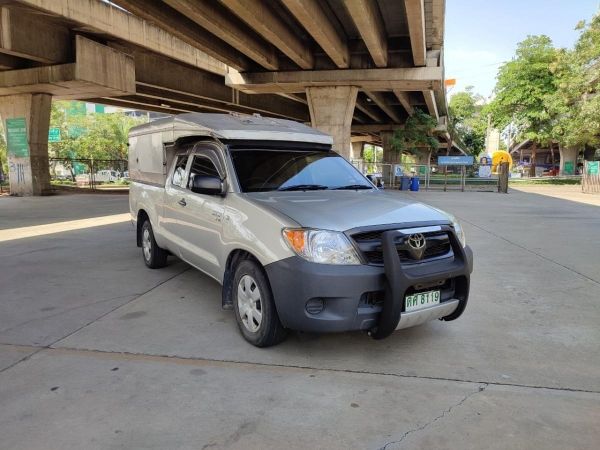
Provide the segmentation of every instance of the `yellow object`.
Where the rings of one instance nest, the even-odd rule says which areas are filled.
[[[509,173],[512,169],[513,161],[511,155],[507,151],[499,150],[492,153],[492,165],[491,169],[492,173],[497,173],[499,164],[503,162],[509,162]]]

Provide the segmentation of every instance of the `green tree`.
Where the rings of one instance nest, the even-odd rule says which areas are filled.
[[[97,113],[82,115],[69,115],[69,102],[53,102],[52,106],[50,126],[60,128],[62,141],[50,143],[49,148],[50,155],[57,158],[74,159],[115,160],[127,158],[127,146],[129,129],[135,125],[145,122],[145,119],[133,118],[123,113]],[[67,161],[66,165],[74,176],[72,165]]]
[[[439,143],[437,139],[433,134],[438,122],[428,114],[417,108],[412,116],[408,118],[403,128],[395,130],[391,142],[392,149],[399,153],[408,152],[415,153],[419,147],[433,148],[437,149]]]
[[[553,67],[557,58],[557,51],[553,46],[550,37],[543,36],[529,36],[518,44],[515,57],[510,61],[501,66],[498,73],[494,99],[487,109],[491,114],[493,124],[502,129],[511,122],[517,127],[519,139],[529,139],[533,141],[532,154],[531,174],[535,175],[535,153],[538,145],[550,143],[554,137],[555,110],[549,107],[552,103],[557,91],[553,72]]]
[[[471,155],[476,156],[484,150],[485,142],[485,136],[487,125],[486,119],[482,112],[484,105],[484,99],[481,95],[474,92],[472,86],[468,86],[465,90],[454,94],[450,100],[449,105],[449,112],[450,128],[453,135],[453,139],[458,141],[461,146]]]
[[[558,57],[554,66],[555,80],[557,92],[552,104],[557,118],[554,127],[554,133],[563,145],[582,147],[587,146],[594,147],[600,145],[600,15],[596,15],[589,23],[580,22],[577,27],[581,32],[579,39],[572,50],[563,50],[558,53]]]

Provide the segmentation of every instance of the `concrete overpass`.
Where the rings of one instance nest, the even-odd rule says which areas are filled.
[[[171,113],[194,111],[258,113],[308,122],[334,136],[334,148],[347,158],[359,157],[363,142],[383,142],[385,158],[391,162],[397,157],[389,148],[391,135],[418,107],[438,119],[443,128],[446,105],[443,84],[444,0],[113,0],[112,4],[99,0],[0,0],[0,113],[11,140],[27,138],[26,146],[8,156],[12,193],[38,196],[49,188],[47,142],[51,99],[73,99]],[[25,130],[18,127],[24,117]]]

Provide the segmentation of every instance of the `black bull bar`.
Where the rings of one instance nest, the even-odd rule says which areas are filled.
[[[400,320],[405,299],[405,293],[412,285],[432,283],[451,278],[464,277],[466,285],[458,297],[459,303],[457,308],[450,314],[440,319],[445,321],[453,320],[459,317],[465,309],[468,299],[470,276],[472,269],[472,252],[468,246],[463,248],[451,226],[443,225],[440,229],[447,232],[454,255],[453,260],[442,260],[422,263],[409,266],[402,266],[396,246],[398,238],[407,235],[399,230],[386,231],[382,235],[382,243],[384,266],[386,279],[385,294],[382,309],[377,324],[369,331],[369,335],[375,339],[382,339],[390,335],[397,327]]]

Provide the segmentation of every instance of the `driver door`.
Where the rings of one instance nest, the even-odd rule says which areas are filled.
[[[215,278],[219,278],[223,271],[221,267],[222,241],[222,224],[224,208],[224,198],[220,195],[210,195],[194,193],[190,190],[192,181],[195,175],[203,175],[218,176],[223,181],[224,177],[223,166],[216,151],[209,148],[204,149],[196,147],[190,156],[191,160],[188,173],[185,194],[185,205],[180,205],[179,215],[183,244],[181,248],[181,255],[184,260]]]

